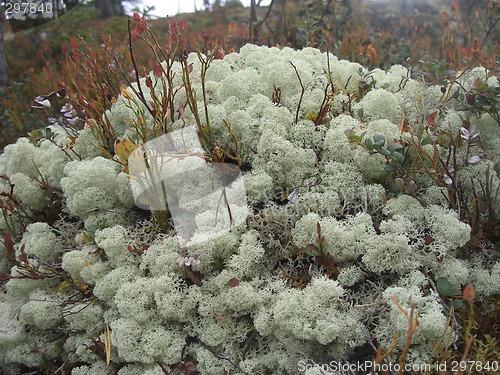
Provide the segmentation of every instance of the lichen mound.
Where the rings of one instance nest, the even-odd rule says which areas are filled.
[[[418,190],[402,191],[395,183],[395,171],[386,169],[387,160],[381,153],[373,154],[348,139],[349,130],[368,138],[383,135],[386,142],[396,142],[408,133],[400,124],[403,112],[409,124],[417,124],[428,109],[439,104],[439,88],[411,79],[403,66],[370,72],[362,66],[310,48],[299,51],[246,45],[241,51],[213,61],[206,74],[207,103],[202,102],[199,62],[195,53],[190,55],[192,87],[198,92],[199,108],[207,107],[212,134],[222,148],[235,144],[223,120],[229,124],[238,142],[249,215],[243,223],[221,236],[198,242],[193,248],[181,248],[175,228],[159,234],[149,212],[136,208],[124,166],[96,152],[96,140],[87,125],[72,146],[74,153],[64,153],[61,148],[70,147],[61,128],[53,127],[59,141],[34,144],[21,138],[0,156],[0,190],[5,193],[0,199],[5,204],[11,185],[25,216],[0,217],[0,230],[13,238],[0,245],[0,270],[7,275],[0,298],[0,369],[5,375],[65,362],[72,374],[163,374],[162,366],[173,374],[191,363],[201,375],[219,375],[229,368],[232,374],[296,374],[298,363],[328,363],[332,361],[362,361],[355,353],[373,351],[369,343],[376,343],[386,351],[396,339],[392,360],[396,360],[403,349],[409,323],[403,312],[415,308],[420,318],[407,361],[414,364],[431,362],[434,346],[446,335],[447,315],[432,281],[444,276],[453,288],[476,283],[479,299],[500,293],[500,268],[498,258],[490,258],[491,244],[484,244],[484,251],[464,259],[472,230],[446,202],[446,184],[439,186],[425,174],[417,178]],[[139,105],[132,88],[107,113],[119,139],[139,142],[130,126],[138,112],[144,115],[144,124],[152,130],[155,121]],[[464,175],[464,188],[471,188],[471,179],[491,178],[492,189],[500,185],[493,161],[483,156],[479,163],[468,165],[458,172]],[[435,127],[460,132],[461,124],[452,102],[445,103],[435,119]],[[485,147],[499,145],[500,129],[489,116],[476,120],[479,131],[489,134]],[[170,125],[173,131],[194,124],[194,115],[186,109],[183,117]],[[173,63],[174,85],[182,86],[180,63]],[[193,220],[207,228],[207,216],[200,212]],[[326,94],[328,110],[320,122],[318,118]],[[178,204],[188,212],[190,205],[180,194]],[[162,90],[151,73],[154,90],[161,98]],[[186,103],[181,90],[174,104]],[[51,213],[54,201],[59,201],[57,216]],[[367,92],[358,91],[363,83],[371,83]]]

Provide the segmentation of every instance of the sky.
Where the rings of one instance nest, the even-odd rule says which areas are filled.
[[[181,13],[190,12],[194,12],[194,4],[196,3],[197,9],[203,9],[203,0],[143,0],[143,4],[148,5],[154,5],[156,9],[152,14],[160,17],[173,16],[177,14],[179,9]],[[239,0],[246,6],[250,6],[250,0]],[[269,0],[264,0],[261,5],[267,4],[271,1]]]

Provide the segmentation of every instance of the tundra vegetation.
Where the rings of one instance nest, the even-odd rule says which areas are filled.
[[[121,48],[108,35],[98,47],[74,37],[61,46],[63,58],[57,61],[62,77],[49,64],[43,72],[59,84],[51,94],[40,92],[33,105],[46,123],[7,145],[0,157],[0,289],[0,370],[7,374],[52,373],[69,374],[320,374],[313,366],[337,361],[353,363],[368,360],[384,364],[414,365],[447,363],[450,374],[452,361],[473,360],[467,369],[457,366],[456,373],[495,373],[499,359],[500,227],[500,87],[494,33],[500,8],[497,1],[485,1],[485,9],[458,0],[439,11],[427,26],[418,22],[418,11],[389,26],[405,35],[399,42],[375,23],[363,23],[365,2],[310,1],[310,6],[294,13],[288,1],[277,1],[257,14],[257,23],[226,22],[223,32],[198,34],[185,19],[160,20],[156,29],[143,13],[112,21],[126,38]],[[235,193],[229,184],[221,197],[224,219],[232,229],[216,238],[208,234],[220,223],[208,211],[195,214],[197,245],[182,247],[169,209],[148,211],[137,208],[130,182],[134,177],[129,157],[155,138],[191,127],[197,131],[208,176],[220,164],[239,167],[247,194],[246,216],[223,205]],[[211,179],[187,180],[175,199],[186,213],[201,207]],[[21,121],[13,91],[2,99],[6,121]],[[215,8],[210,15],[224,19],[236,6]],[[420,49],[419,40],[438,40],[439,48]],[[425,26],[441,37],[426,39]],[[306,361],[310,368],[301,373],[297,365]],[[155,165],[147,163],[143,172],[152,174]],[[168,172],[183,172],[176,163]],[[188,198],[198,191],[199,201]],[[26,129],[22,123],[9,129]]]

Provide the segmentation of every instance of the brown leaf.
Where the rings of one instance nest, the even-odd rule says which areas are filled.
[[[465,95],[466,100],[468,104],[473,105],[475,101],[476,95],[470,92],[466,92]]]
[[[440,15],[440,19],[443,27],[446,28],[449,26],[450,18],[450,17],[446,11],[442,11]]]
[[[404,192],[406,187],[405,183],[403,179],[398,177],[398,178],[395,179],[395,182],[396,186],[400,192]]]
[[[436,111],[432,113],[426,118],[426,123],[428,126],[432,126],[434,129],[436,128],[435,119],[437,115],[438,112]]]
[[[425,235],[424,237],[424,241],[425,245],[429,245],[434,241],[433,237],[429,235]]]
[[[319,250],[319,249],[316,245],[312,244],[308,244],[307,246],[306,244],[306,249],[313,252],[318,252]]]
[[[372,44],[369,44],[367,47],[366,53],[367,53],[369,61],[372,62],[377,58],[377,53],[375,49]]]

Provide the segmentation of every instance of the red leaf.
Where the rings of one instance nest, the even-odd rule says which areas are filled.
[[[168,26],[169,32],[172,36],[172,34],[176,34],[178,30],[177,23],[175,21],[171,20],[170,21]]]
[[[4,244],[7,251],[7,255],[8,259],[12,262],[15,262],[15,252],[14,245],[10,232],[7,232],[5,235],[4,240]]]
[[[160,361],[156,360],[155,360],[158,365],[161,369],[164,375],[170,375],[170,372],[168,370]]]
[[[324,266],[327,266],[328,265],[324,258],[321,256],[315,256],[315,260],[317,264]]]
[[[181,103],[178,108],[177,111],[179,115],[179,119],[183,119],[184,117],[185,109],[184,111],[184,107]]]
[[[181,19],[178,24],[180,33],[182,33],[187,30],[188,26],[188,24],[186,20],[187,19]]]
[[[221,60],[222,59],[225,57],[225,53],[222,47],[219,47],[218,52],[218,56]]]
[[[184,374],[187,375],[193,375],[197,372],[195,364],[191,362],[187,362],[185,365],[184,370]]]
[[[158,78],[162,75],[163,71],[163,69],[161,65],[159,64],[155,64],[153,67],[153,73],[156,78]]]
[[[231,32],[235,30],[237,25],[238,24],[234,21],[232,21],[229,25],[229,31]]]
[[[230,279],[228,283],[229,287],[232,288],[233,288],[239,285],[240,283],[239,279],[235,277],[231,279]]]
[[[27,255],[24,251],[25,244],[22,244],[21,249],[20,247],[21,256],[20,254],[19,258],[22,262],[29,263],[29,261]]]
[[[477,38],[474,38],[473,45],[472,44],[471,52],[472,56],[478,56],[480,53],[481,52],[478,40]]]
[[[68,51],[68,47],[66,43],[62,42],[64,43],[61,43],[61,50],[62,54],[67,55]]]
[[[468,302],[470,303],[475,299],[476,295],[474,287],[472,285],[468,284],[469,285],[466,285],[463,291],[463,299]]]
[[[141,35],[144,31],[146,28],[143,23],[138,23],[135,30],[138,35]]]
[[[141,18],[139,14],[136,12],[134,12],[133,17],[134,22],[137,23],[141,22]]]
[[[150,77],[148,77],[150,76],[146,77],[146,82],[145,82],[147,87],[150,88],[152,88],[152,81]]]
[[[137,39],[141,39],[141,33],[138,32],[137,29],[133,29],[135,30],[132,32],[133,37]]]
[[[70,40],[70,43],[72,47],[73,48],[77,50],[78,50],[78,45],[72,37]]]

